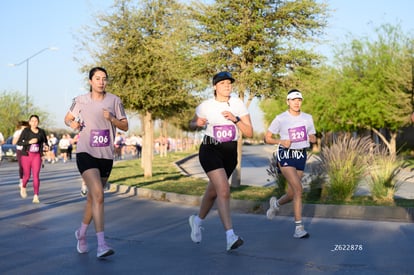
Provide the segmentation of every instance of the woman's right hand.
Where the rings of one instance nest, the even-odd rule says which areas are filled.
[[[291,141],[289,140],[280,140],[280,145],[287,149],[290,148],[291,144]]]

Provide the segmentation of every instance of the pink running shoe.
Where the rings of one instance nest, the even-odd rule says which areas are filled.
[[[86,238],[86,236],[80,236],[80,231],[78,230],[75,231],[75,236],[77,240],[77,249],[78,253],[83,254],[88,252],[88,246]]]

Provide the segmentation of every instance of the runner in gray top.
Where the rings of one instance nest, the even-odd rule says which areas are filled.
[[[277,115],[269,127],[265,137],[265,142],[269,144],[277,144],[277,149],[275,153],[277,162],[277,167],[281,172],[285,178],[288,184],[287,193],[277,200],[275,196],[270,199],[270,207],[267,212],[267,218],[271,219],[275,216],[281,205],[288,203],[293,200],[293,204],[295,227],[294,238],[306,238],[310,236],[305,230],[302,221],[302,187],[301,180],[304,170],[307,157],[306,148],[310,147],[310,143],[316,143],[315,129],[312,116],[301,111],[303,96],[299,90],[290,90],[287,96],[287,102],[289,109],[281,114]]]
[[[99,67],[94,67],[89,73],[90,92],[75,98],[71,107],[65,117],[65,124],[75,130],[79,130],[79,138],[77,143],[76,154],[77,167],[82,177],[88,188],[87,199],[82,222],[80,227],[75,233],[77,241],[77,249],[79,253],[88,253],[88,247],[86,237],[86,231],[93,218],[98,242],[97,255],[98,258],[105,257],[114,254],[114,250],[105,242],[104,231],[104,188],[110,175],[112,169],[114,154],[114,140],[116,128],[124,131],[128,131],[128,121],[120,98],[105,91],[108,79],[106,69]]]

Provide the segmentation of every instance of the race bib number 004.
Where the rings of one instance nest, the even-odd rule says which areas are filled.
[[[109,129],[105,129],[107,130],[91,130],[90,139],[90,146],[93,147],[105,147],[110,145],[110,133]]]
[[[304,126],[299,126],[301,127],[297,127],[288,129],[289,137],[289,138],[292,143],[295,142],[299,142],[306,141],[307,139],[307,134],[306,127]]]
[[[213,131],[214,137],[217,141],[222,142],[227,142],[232,141],[235,139],[236,135],[236,129],[234,125],[218,125],[213,127]]]

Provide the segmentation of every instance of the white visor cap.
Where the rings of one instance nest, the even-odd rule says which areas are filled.
[[[287,95],[287,99],[289,100],[290,99],[294,99],[298,98],[303,99],[303,97],[301,93],[302,92],[297,91],[293,91],[295,92],[292,92]]]

